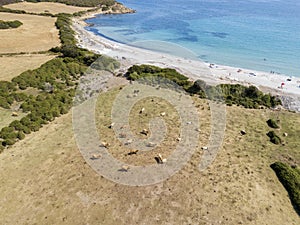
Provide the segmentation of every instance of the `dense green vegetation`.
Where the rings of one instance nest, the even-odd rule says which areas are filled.
[[[57,117],[68,112],[72,105],[73,98],[75,91],[76,82],[86,69],[88,65],[81,61],[81,58],[60,57],[49,61],[36,70],[29,70],[16,77],[10,82],[0,81],[1,90],[0,97],[2,107],[9,109],[14,102],[20,102],[20,109],[29,114],[18,121],[13,121],[9,126],[2,129],[0,133],[0,137],[2,140],[2,145],[5,146],[14,144],[19,139],[24,138],[24,134],[39,130],[43,125]],[[25,90],[30,87],[31,88],[35,88],[41,91],[42,93],[36,96],[20,93],[19,90]]]
[[[16,28],[20,27],[23,23],[17,20],[13,21],[6,21],[0,20],[0,29],[3,29]]]
[[[20,104],[20,109],[28,114],[19,121],[15,120],[7,127],[2,128],[0,132],[0,150],[6,146],[13,145],[16,141],[24,138],[26,134],[40,129],[45,124],[59,116],[68,112],[72,105],[76,85],[80,77],[86,70],[99,56],[87,50],[83,49],[77,47],[74,37],[74,33],[70,27],[70,16],[65,14],[59,14],[55,25],[59,28],[62,46],[54,49],[61,56],[51,60],[44,64],[39,69],[25,71],[10,82],[4,81],[0,81],[0,107],[9,109],[14,104]],[[28,88],[33,88],[38,89],[41,93],[36,96],[26,94],[22,91]]]
[[[277,124],[275,120],[271,119],[270,119],[266,121],[268,122],[267,123],[269,127],[277,129],[278,127],[279,129],[279,125]]]
[[[151,78],[156,78],[160,77],[161,78],[165,78],[165,81],[170,80],[183,87],[188,88],[192,83],[193,82],[189,81],[187,77],[179,73],[174,69],[166,68],[160,68],[155,66],[147,65],[135,65],[131,67],[130,67],[125,75],[129,80],[138,80],[140,81],[144,80],[150,82],[151,82]]]
[[[26,0],[29,2],[56,2],[63,3],[69,5],[77,6],[88,7],[94,7],[103,5],[110,6],[114,4],[115,2],[115,0]]]
[[[189,81],[187,77],[179,73],[174,69],[164,68],[160,68],[155,66],[147,65],[135,65],[128,69],[128,72],[124,75],[130,80],[146,80],[151,82],[151,79],[157,77],[162,77],[169,80],[174,82],[185,89],[188,93],[195,94],[199,95],[199,97],[219,101],[224,101],[228,105],[236,104],[237,105],[241,105],[247,108],[259,108],[260,106],[273,107],[281,104],[281,101],[277,99],[273,96],[269,94],[265,94],[257,89],[255,86],[251,86],[247,87],[242,85],[236,84],[222,84],[215,86],[207,85],[204,81],[200,80],[194,81],[196,82]]]
[[[293,168],[281,162],[276,162],[271,165],[271,167],[275,172],[279,180],[285,188],[287,191],[290,197],[291,201],[299,215],[300,209],[300,170],[297,168]]]

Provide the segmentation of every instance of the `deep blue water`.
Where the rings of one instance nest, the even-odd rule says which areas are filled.
[[[116,15],[100,15],[95,18],[86,21],[95,25],[86,29],[119,42],[131,44],[138,41],[155,40],[171,42],[182,46],[191,50],[202,60],[220,64],[265,71],[272,71],[300,77],[300,0],[294,0],[134,0],[120,0],[125,5],[138,11],[134,14]]]

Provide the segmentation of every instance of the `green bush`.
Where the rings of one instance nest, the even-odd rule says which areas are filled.
[[[271,167],[275,172],[279,180],[288,192],[289,196],[294,207],[299,214],[300,210],[300,170],[297,168],[293,168],[288,165],[281,162],[276,162],[271,165]]]
[[[8,146],[12,145],[16,143],[16,140],[14,139],[5,139],[2,143],[3,146]]]
[[[277,129],[278,128],[279,128],[278,124],[276,123],[277,122],[272,119],[270,119],[266,121],[269,127]]]
[[[25,137],[25,136],[24,132],[20,131],[17,133],[17,137],[19,140],[23,140]]]
[[[125,75],[129,80],[142,80],[144,79],[151,82],[152,77],[153,78],[158,77],[164,78],[163,81],[167,81],[168,80],[177,84],[182,87],[186,89],[190,88],[192,86],[192,82],[187,79],[189,78],[179,73],[174,69],[166,68],[160,68],[155,66],[149,65],[135,65],[131,67],[130,67]]]
[[[282,142],[280,137],[276,135],[277,134],[273,131],[269,131],[267,134],[267,135],[270,139],[271,142],[277,145],[280,144],[282,143],[280,142]]]
[[[16,28],[20,27],[23,23],[17,20],[13,21],[6,21],[0,20],[0,29],[5,29]]]

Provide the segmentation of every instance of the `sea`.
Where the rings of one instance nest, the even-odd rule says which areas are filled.
[[[163,44],[155,47],[155,43],[171,43],[171,46],[188,49],[200,60],[207,62],[255,70],[278,73],[290,76],[300,77],[300,0],[294,0],[119,0],[126,6],[136,10],[135,14],[111,15],[101,15],[85,21],[93,25],[85,28],[96,34],[117,42],[164,52]],[[168,49],[168,53],[172,54],[172,50]],[[174,49],[174,54],[179,52]]]

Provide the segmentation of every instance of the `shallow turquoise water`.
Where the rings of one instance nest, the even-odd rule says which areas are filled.
[[[137,10],[136,14],[116,15],[100,15],[95,18],[86,21],[95,25],[86,29],[119,42],[135,45],[136,41],[154,40],[165,41],[178,44],[191,50],[202,60],[220,64],[265,71],[272,71],[300,77],[300,1],[294,0],[200,0],[159,0],[141,0],[137,1],[129,0],[122,0],[122,4]]]

